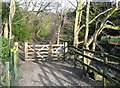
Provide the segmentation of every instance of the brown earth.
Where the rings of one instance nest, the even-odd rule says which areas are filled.
[[[21,61],[20,63],[20,67],[19,72],[20,70],[20,75],[19,86],[79,86],[81,87],[86,86],[90,87],[97,86],[102,86],[102,82],[100,81],[96,81],[85,77],[81,77],[82,71],[80,68],[74,68],[73,65],[67,63],[62,61],[45,61],[33,62],[31,61],[27,62]]]

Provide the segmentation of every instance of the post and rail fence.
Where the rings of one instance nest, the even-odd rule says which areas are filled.
[[[16,83],[18,79],[18,60],[19,56],[23,55],[22,56],[23,59],[24,57],[26,61],[33,60],[38,59],[36,60],[48,58],[49,55],[53,57],[51,58],[57,57],[64,58],[65,61],[65,54],[67,51],[67,49],[65,48],[67,45],[67,43],[59,44],[47,45],[31,44],[27,42],[23,43],[25,44],[20,45],[20,42],[18,45],[18,42],[14,42],[13,46],[10,51],[10,59],[11,57],[10,61],[5,62],[5,72],[4,72],[5,74],[0,77],[0,79],[2,86],[7,86],[8,88],[12,85],[16,85],[15,81]],[[23,47],[24,50],[22,50]],[[24,52],[24,56],[23,54]],[[22,45],[22,48],[21,47]]]
[[[68,52],[66,53],[70,53],[72,55],[76,55],[81,57],[83,58],[78,58],[75,60],[73,61],[77,61],[74,63],[79,63],[84,66],[91,70],[99,75],[101,75],[103,78],[103,87],[106,88],[107,84],[107,81],[114,83],[115,85],[120,87],[120,83],[119,80],[120,82],[120,68],[118,68],[112,65],[113,64],[118,63],[119,65],[120,61],[120,57],[115,57],[117,56],[110,55],[106,53],[102,53],[97,51],[95,51],[84,49],[80,49],[73,46],[68,45]],[[89,65],[85,63],[84,64],[83,57],[87,58],[88,59],[97,63],[97,65],[101,65],[99,66],[103,67],[103,71],[101,71],[95,67],[91,65]],[[115,75],[116,78],[110,77],[112,76],[108,74],[108,70],[111,70],[117,73],[118,74],[119,74],[118,76]],[[84,55],[83,52],[85,51],[92,54],[93,56]],[[96,56],[95,58],[95,55],[99,55],[98,59]],[[101,57],[103,58],[100,58]],[[113,62],[115,63],[112,63]]]
[[[10,61],[6,61],[5,64],[5,69],[4,73],[0,78],[0,79],[2,86],[8,86],[6,87],[10,88],[11,85],[16,85],[15,82],[17,81],[18,75],[18,66],[17,68],[18,62],[18,42],[15,42],[13,46],[13,48],[11,48],[10,55]]]
[[[65,42],[62,44],[56,45],[58,44],[54,45],[42,45],[28,44],[29,43],[25,42],[25,48],[24,46],[25,55],[24,55],[26,59],[24,60],[27,60],[25,61],[32,60],[33,56],[35,57],[33,58],[37,57],[41,59],[48,57],[50,53],[50,56],[55,55],[55,57],[61,56],[61,54],[65,62],[66,58],[66,53],[69,53],[73,55],[78,54],[76,55],[81,56],[91,60],[91,61],[95,61],[95,62],[103,67],[103,71],[101,71],[96,68],[94,68],[94,67],[83,62],[82,59],[77,58],[75,63],[79,63],[78,62],[83,65],[90,69],[94,72],[102,76],[103,78],[103,87],[105,88],[107,85],[107,81],[109,81],[115,84],[120,87],[120,84],[118,80],[113,78],[114,77],[112,77],[107,73],[108,71],[108,69],[110,69],[114,71],[119,74],[120,74],[120,69],[116,67],[109,64],[111,59],[113,61],[114,61],[118,63],[120,63],[120,58],[115,56],[104,53],[99,52],[95,51],[91,51],[91,50],[75,48],[74,46],[71,46]],[[6,81],[4,86],[10,86],[11,84],[10,65],[11,64],[12,64],[14,73],[14,79],[16,80],[18,76],[17,73],[17,67],[18,61],[17,63],[18,55],[18,42],[16,42],[15,41],[14,46],[11,50],[11,58],[13,58],[11,62],[6,62],[5,69],[6,69],[5,72],[4,77],[0,78],[3,80],[4,78]],[[90,56],[85,55],[81,52],[85,51],[93,54],[94,55],[98,55],[104,58],[100,59],[102,58],[97,58],[93,56],[92,57]],[[116,78],[120,79],[119,76]],[[32,58],[28,58],[31,57],[32,57]]]

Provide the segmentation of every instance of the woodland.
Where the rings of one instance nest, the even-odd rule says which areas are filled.
[[[74,6],[71,1],[69,0],[68,0],[70,4],[72,4],[73,8],[62,7],[62,4],[59,2],[51,2],[45,1],[35,2],[31,0],[31,2],[26,2],[25,0],[17,2],[14,1],[16,0],[11,0],[9,1],[11,2],[7,1],[0,2],[0,13],[1,17],[0,28],[0,62],[3,66],[4,67],[5,66],[5,62],[11,62],[11,50],[14,46],[14,42],[20,42],[18,43],[27,42],[31,42],[43,45],[48,44],[61,44],[65,42],[69,43],[70,46],[74,46],[75,48],[91,50],[92,51],[106,53],[109,55],[114,55],[114,56],[119,58],[120,56],[120,2],[90,2],[90,0],[86,0],[83,4],[82,0],[76,0],[77,6]],[[91,60],[90,60],[85,57],[84,56],[82,61],[88,65],[90,64]],[[85,51],[81,52],[85,55],[92,57],[95,55]],[[113,37],[119,39],[117,40],[113,40],[112,43],[108,40]],[[73,56],[75,58],[79,58],[78,54]],[[102,39],[106,39],[104,40],[102,42]],[[1,73],[0,73],[1,76],[3,74]]]

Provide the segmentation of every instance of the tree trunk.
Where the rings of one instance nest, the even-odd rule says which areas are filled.
[[[5,22],[4,31],[4,38],[8,38],[8,22]]]
[[[12,20],[14,16],[16,7],[15,6],[15,1],[14,0],[10,0],[10,7],[9,20],[9,39],[11,39],[12,35]]]
[[[89,27],[89,16],[90,4],[90,0],[86,0],[87,7],[86,8],[86,27],[85,32],[84,43],[84,47],[82,48],[86,49],[89,49],[88,45],[88,41]],[[90,60],[84,57],[83,59],[84,63],[89,65],[90,64]],[[84,51],[83,53],[84,55],[88,55],[89,57],[90,54],[88,52]],[[84,70],[88,68],[84,67]]]
[[[60,37],[61,29],[64,23],[65,19],[66,13],[64,14],[62,13],[61,21],[57,31],[57,44],[61,43],[60,42]]]
[[[75,22],[74,31],[74,39],[73,44],[77,49],[79,42],[79,33],[80,29],[79,31],[80,27],[81,20],[82,14],[82,0],[77,0],[76,14]],[[76,67],[76,63],[77,55],[74,55],[74,67]]]
[[[79,35],[79,30],[81,21],[82,11],[82,0],[77,0],[76,14],[75,22],[74,31],[74,40],[73,45],[76,47],[78,47],[78,45],[79,39],[78,41]]]
[[[61,25],[59,25],[57,33],[57,43],[58,45],[60,41],[60,37]]]
[[[88,42],[87,44],[88,40],[89,28],[89,14],[90,4],[90,0],[86,0],[88,1],[85,3],[87,3],[86,12],[86,27],[84,40],[84,47],[85,49],[89,49],[88,46]]]

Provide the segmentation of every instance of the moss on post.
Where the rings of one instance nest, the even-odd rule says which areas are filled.
[[[5,76],[6,80],[4,81],[7,83],[5,83],[8,88],[10,87],[10,74],[9,67],[10,69],[9,64],[9,62],[5,62]]]
[[[17,78],[17,66],[18,62],[17,64],[18,52],[18,42],[16,42],[14,43],[15,47],[14,45],[15,49],[13,52],[14,53],[13,56],[14,54],[13,58],[14,62],[13,61],[14,65],[14,69],[15,77],[15,81]]]

